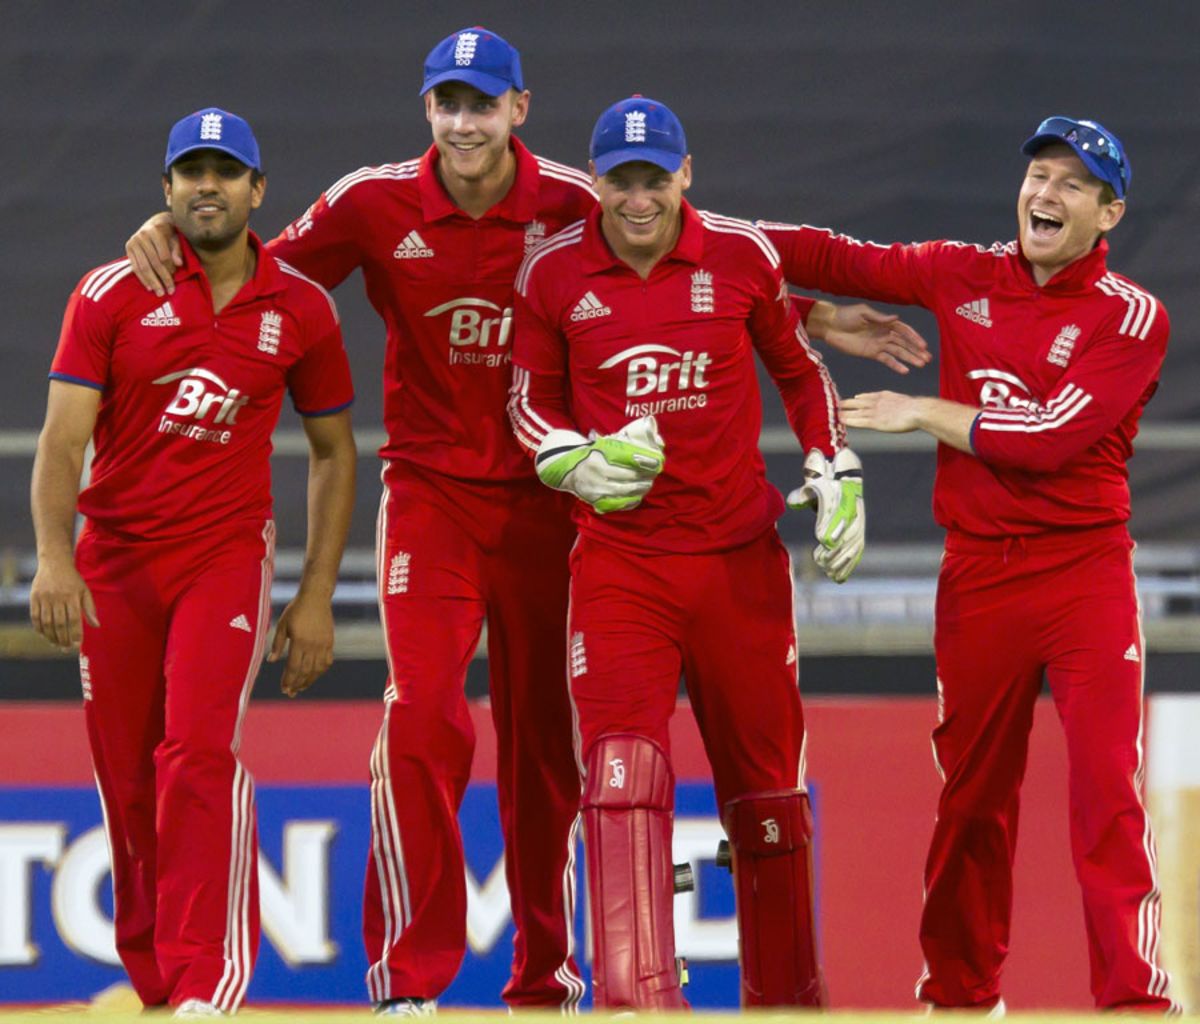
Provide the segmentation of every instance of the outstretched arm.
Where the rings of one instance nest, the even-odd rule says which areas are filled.
[[[334,623],[331,603],[354,503],[356,448],[351,428],[349,409],[329,416],[312,416],[302,419],[310,449],[307,512],[308,522],[305,562],[297,594],[280,615],[268,661],[277,661],[286,654],[287,659],[281,683],[282,692],[293,697],[307,688],[333,664]]]
[[[971,429],[981,409],[943,399],[920,396],[910,396],[888,391],[859,394],[842,401],[840,407],[842,419],[846,426],[863,428],[890,433],[901,433],[920,430],[930,434],[939,441],[969,454],[975,454],[971,442]]]
[[[819,300],[812,306],[805,321],[806,330],[810,337],[822,339],[831,347],[848,355],[879,361],[897,373],[909,374],[909,366],[920,368],[930,364],[932,357],[927,342],[915,329],[894,314],[886,314],[865,303],[845,305]]]

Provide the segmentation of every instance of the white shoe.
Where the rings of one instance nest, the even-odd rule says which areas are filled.
[[[435,1016],[437,1009],[437,999],[409,998],[405,997],[388,1000],[375,1004],[374,1009],[374,1015],[388,1015],[414,1017]]]
[[[173,1017],[180,1019],[195,1019],[219,1017],[227,1016],[211,1002],[193,998],[184,1001],[175,1010]]]

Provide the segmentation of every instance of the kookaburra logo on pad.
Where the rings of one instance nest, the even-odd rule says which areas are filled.
[[[622,758],[613,758],[608,762],[611,771],[608,784],[611,788],[620,789],[624,789],[625,775],[625,767]]]
[[[768,818],[761,822],[764,829],[764,834],[763,839],[765,843],[776,844],[780,843],[780,830],[777,820],[773,818]]]

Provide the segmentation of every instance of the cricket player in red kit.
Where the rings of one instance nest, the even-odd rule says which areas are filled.
[[[683,200],[692,167],[680,121],[661,103],[635,96],[605,111],[592,134],[591,167],[601,206],[529,255],[517,280],[512,424],[546,484],[575,495],[579,540],[571,555],[570,679],[584,787],[583,813],[597,1007],[662,1009],[685,1006],[673,951],[671,850],[673,786],[667,731],[682,670],[713,769],[719,804],[733,845],[745,1004],[821,1004],[822,992],[811,913],[810,813],[804,786],[804,739],[789,558],[773,526],[785,502],[767,482],[758,444],[762,413],[752,352],[757,351],[783,395],[790,423],[816,465],[847,456],[833,381],[809,344],[783,286],[776,253],[764,235],[746,222],[695,210]],[[861,472],[840,481],[821,471],[822,502],[844,513],[837,533],[822,547],[853,566],[862,550]]]
[[[925,874],[926,897],[920,933],[927,966],[917,996],[937,1007],[1000,1006],[1000,974],[1008,944],[1019,791],[1035,700],[1046,677],[1067,736],[1073,860],[1083,893],[1092,993],[1098,1008],[1169,1010],[1168,978],[1157,962],[1160,908],[1152,831],[1141,796],[1144,648],[1127,527],[1130,505],[1126,466],[1143,408],[1156,389],[1168,336],[1167,312],[1150,293],[1107,267],[1107,233],[1123,218],[1130,165],[1117,138],[1095,122],[1052,116],[1023,144],[1030,161],[1018,198],[1018,239],[987,248],[948,241],[880,247],[810,228],[771,227],[788,279],[801,285],[927,307],[936,314],[942,341],[940,399],[881,392],[856,396],[841,406],[846,424],[888,431],[924,430],[939,440],[933,512],[947,534],[937,598],[935,639],[941,712],[933,743],[944,786]]]
[[[117,951],[145,1005],[171,1004],[180,1016],[215,1016],[236,1011],[249,982],[259,943],[254,782],[238,760],[243,714],[268,641],[274,536],[269,468],[270,438],[286,391],[303,418],[311,449],[308,553],[298,595],[281,616],[272,654],[289,650],[283,689],[298,693],[328,666],[332,652],[332,592],[353,504],[355,453],[347,408],[354,397],[334,304],[323,288],[268,254],[246,225],[265,188],[257,144],[248,124],[237,116],[212,107],[180,120],[169,133],[163,191],[184,241],[174,294],[165,302],[143,288],[124,259],[87,273],[71,297],[52,369],[47,418],[39,443],[32,494],[40,564],[31,591],[31,616],[37,629],[61,646],[79,646],[85,715],[112,858]],[[82,459],[89,438],[95,445],[90,484],[79,494]],[[87,521],[74,553],[71,541],[76,503]]]

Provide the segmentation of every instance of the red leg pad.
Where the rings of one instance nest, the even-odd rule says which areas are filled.
[[[817,956],[813,896],[811,841],[813,829],[808,796],[800,790],[778,790],[751,794],[729,801],[724,808],[724,825],[732,846],[738,926],[743,1006],[826,1006],[827,998]]]
[[[673,879],[672,844],[674,776],[665,752],[656,743],[637,735],[617,734],[600,737],[588,752],[582,805],[593,956],[593,998],[595,1007],[685,1008],[676,967],[673,922]]]

